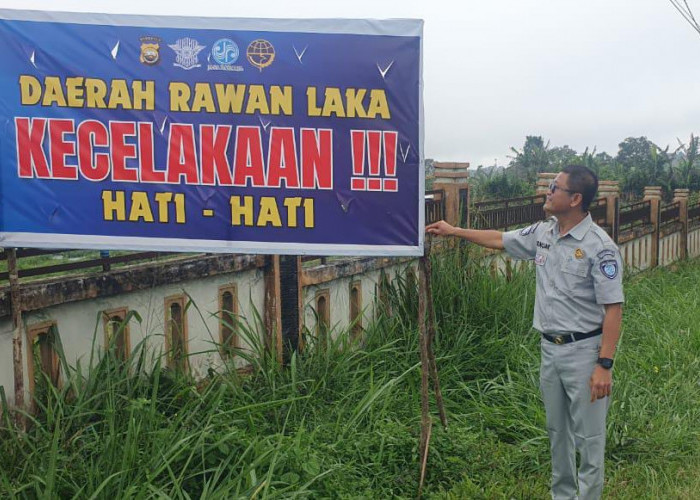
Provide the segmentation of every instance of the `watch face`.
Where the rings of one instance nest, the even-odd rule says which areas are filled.
[[[607,369],[611,369],[613,365],[613,360],[608,358],[599,358],[597,362],[604,368]]]

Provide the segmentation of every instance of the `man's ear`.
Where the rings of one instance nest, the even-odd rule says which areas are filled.
[[[581,206],[583,201],[582,194],[580,193],[573,193],[572,197],[571,198],[570,206],[573,208],[577,206]]]

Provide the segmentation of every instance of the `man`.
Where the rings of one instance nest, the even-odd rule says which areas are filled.
[[[534,260],[536,271],[536,293],[533,327],[541,333],[540,388],[545,406],[552,459],[552,497],[557,500],[578,498],[585,499],[598,499],[602,494],[606,427],[605,423],[612,383],[612,366],[620,331],[624,298],[622,288],[622,262],[618,248],[605,231],[592,221],[588,208],[597,191],[598,179],[590,169],[575,164],[564,168],[555,178],[548,188],[544,209],[552,218],[524,229],[502,233],[495,230],[474,230],[454,227],[443,221],[428,225],[425,230],[430,234],[456,236],[488,248],[503,249],[513,258]],[[581,453],[577,486],[576,449]]]

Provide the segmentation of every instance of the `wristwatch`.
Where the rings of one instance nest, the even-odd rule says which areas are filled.
[[[603,358],[599,357],[596,362],[603,368],[607,370],[611,369],[613,365],[613,359],[609,358]]]

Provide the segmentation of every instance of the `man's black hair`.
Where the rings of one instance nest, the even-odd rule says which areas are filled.
[[[572,164],[563,167],[562,172],[568,174],[568,189],[573,192],[582,194],[582,208],[584,212],[587,212],[591,203],[595,197],[598,189],[598,179],[596,174],[589,168],[582,165]]]

